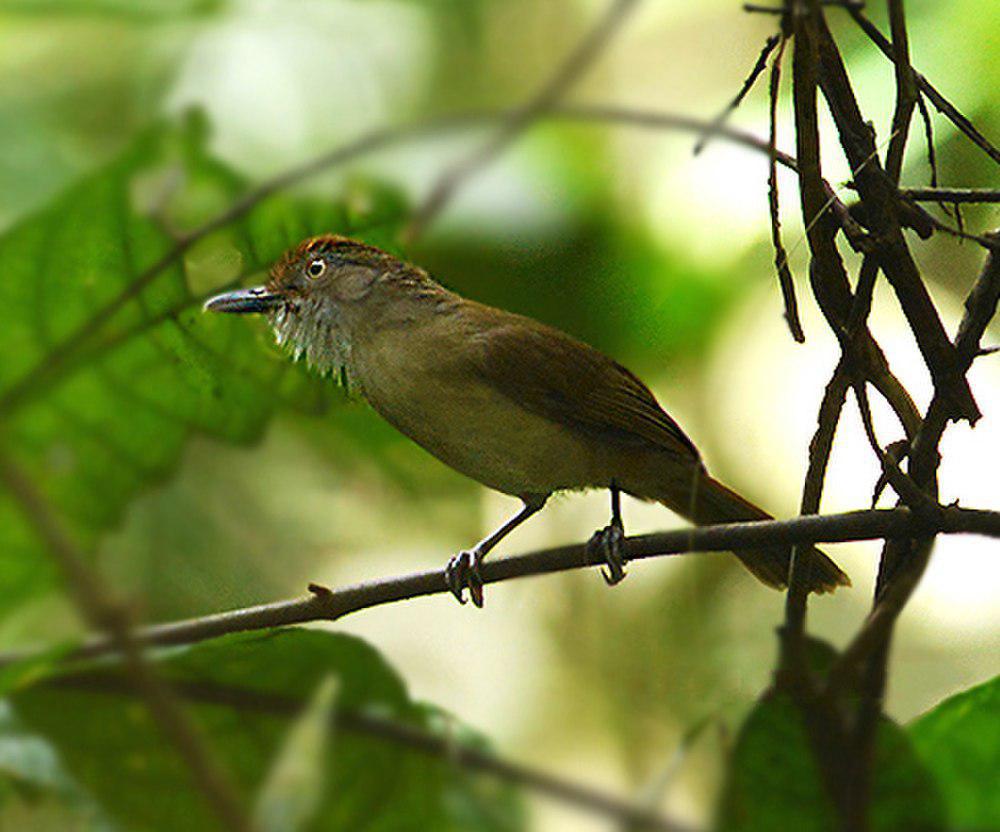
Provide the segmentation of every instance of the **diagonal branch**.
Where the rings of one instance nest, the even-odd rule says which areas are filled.
[[[919,72],[913,72],[914,81],[919,90],[928,98],[938,111],[948,119],[975,144],[987,153],[994,162],[1000,163],[1000,151],[952,104]],[[894,61],[897,59],[893,45],[865,15],[860,7],[848,6],[848,11],[856,23],[885,56]]]
[[[465,179],[486,165],[499,154],[539,117],[558,103],[600,55],[629,14],[638,4],[638,0],[614,0],[604,15],[535,95],[510,115],[488,141],[469,155],[459,160],[443,173],[424,202],[417,210],[412,221],[404,233],[404,240],[411,242],[416,239],[443,208]]]
[[[123,308],[136,299],[166,270],[177,263],[190,248],[203,239],[245,216],[263,201],[318,174],[338,167],[358,158],[405,142],[434,136],[445,132],[508,120],[512,112],[489,110],[447,116],[400,126],[376,129],[357,139],[282,172],[253,188],[222,211],[202,224],[178,236],[171,247],[156,261],[147,267],[128,285],[54,345],[46,356],[0,393],[0,416],[8,415],[47,391],[77,364],[86,347]],[[714,126],[704,120],[674,113],[649,111],[611,105],[574,105],[557,107],[539,118],[571,122],[620,125],[653,130],[670,130],[717,135],[731,142],[765,154],[770,154],[768,142],[744,131],[724,125]],[[786,153],[774,151],[777,163],[794,170],[797,161]]]
[[[862,115],[841,56],[823,17],[817,16],[818,45],[820,64],[820,84],[837,128],[842,147],[847,157],[873,233],[874,250],[881,268],[894,290],[936,386],[950,394],[953,412],[974,423],[980,414],[967,382],[958,370],[954,347],[949,340],[902,233],[899,215],[899,202],[894,183],[879,163],[873,132]]]

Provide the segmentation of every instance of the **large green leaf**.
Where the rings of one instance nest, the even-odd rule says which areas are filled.
[[[0,442],[33,479],[83,547],[91,546],[139,491],[170,474],[189,435],[196,430],[229,442],[248,442],[259,435],[269,416],[279,407],[319,408],[332,385],[319,383],[275,351],[261,348],[266,328],[225,316],[203,316],[199,306],[206,296],[261,269],[303,237],[323,231],[349,233],[382,245],[390,244],[402,206],[394,195],[372,188],[363,189],[348,203],[273,197],[203,239],[157,270],[156,265],[177,246],[173,235],[195,227],[228,206],[249,188],[247,182],[206,154],[206,129],[195,116],[181,124],[161,126],[142,135],[124,154],[0,237],[0,307],[5,313],[0,342]],[[7,494],[0,491],[0,602],[5,607],[51,582],[52,573],[39,543]]]
[[[821,781],[799,710],[786,694],[776,694],[763,700],[753,709],[741,729],[731,761],[721,806],[718,828],[727,832],[751,832],[780,829],[794,829],[798,832],[831,832],[838,828],[836,814]],[[892,722],[885,720],[880,724],[876,747],[875,776],[870,817],[871,829],[880,832],[939,830],[943,827],[944,812],[940,794],[932,777],[920,763],[906,734]]]
[[[914,748],[928,770],[933,773],[947,805],[948,828],[954,830],[1000,830],[1000,676],[989,681],[948,698],[912,723],[908,729]]]
[[[432,731],[445,730],[456,742],[482,744],[482,740],[433,709],[410,700],[399,677],[372,648],[352,637],[311,630],[293,629],[263,633],[234,635],[164,654],[158,669],[174,683],[206,736],[248,796],[273,785],[272,770],[292,726],[318,688],[333,676],[338,681],[337,712],[355,717],[342,719],[334,742],[325,747],[321,800],[306,830],[472,829],[489,831],[520,829],[525,824],[519,802],[511,788],[472,776],[448,760],[406,747],[358,727],[358,714]],[[190,788],[189,773],[162,737],[116,665],[95,663],[15,692],[10,699],[21,723],[51,742],[70,777],[128,830],[205,830],[216,828],[199,796]]]

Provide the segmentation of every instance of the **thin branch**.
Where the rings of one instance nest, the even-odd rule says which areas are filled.
[[[714,129],[722,125],[733,112],[737,109],[751,89],[760,75],[766,69],[767,59],[775,48],[780,43],[783,50],[784,37],[780,34],[768,36],[755,64],[737,94],[710,123]],[[697,140],[694,149],[694,155],[700,154],[712,137],[712,131],[708,131]],[[780,64],[780,56],[776,60],[776,64]]]
[[[864,431],[872,450],[880,464],[884,481],[891,485],[900,499],[917,514],[928,513],[935,513],[939,508],[938,504],[919,488],[907,474],[901,470],[897,461],[882,446],[876,435],[865,382],[857,378],[853,383],[853,387]],[[880,489],[876,489],[877,496]]]
[[[750,3],[744,3],[742,7],[745,12],[752,13],[758,13],[776,15],[784,15],[788,13],[786,6],[767,6],[762,4]],[[865,3],[864,0],[820,0],[820,6],[827,7],[851,7],[864,8]]]
[[[769,88],[769,133],[768,146],[769,152],[768,197],[772,244],[775,254],[775,263],[784,305],[784,316],[794,340],[799,343],[805,342],[805,337],[799,317],[794,282],[788,263],[788,256],[781,239],[776,150],[777,124],[777,106],[779,94],[781,65],[787,40],[783,35],[778,35],[779,44],[777,53],[772,64]]]
[[[894,184],[898,186],[902,169],[913,111],[919,97],[916,88],[914,73],[909,61],[909,44],[903,0],[888,0],[890,22],[897,93],[892,124],[892,132],[886,157],[886,173]]]
[[[493,776],[502,781],[527,788],[549,798],[620,823],[635,824],[637,828],[674,832],[692,832],[692,828],[663,817],[652,808],[646,808],[589,786],[524,765],[422,728],[364,710],[343,709],[335,712],[332,718],[337,731],[369,737],[439,759],[472,772]],[[300,713],[305,703],[302,699],[257,690],[219,685],[207,682],[182,680],[175,683],[177,693],[190,702],[227,707],[246,712],[294,717]],[[115,695],[128,695],[132,692],[119,676],[106,670],[73,673],[42,683],[52,687]]]
[[[1000,203],[1000,189],[952,188],[929,187],[925,188],[900,188],[901,193],[906,197],[914,201],[935,202],[941,202],[957,204],[966,203]]]
[[[451,115],[407,125],[376,129],[348,143],[280,173],[252,189],[205,223],[183,233],[159,259],[145,269],[127,286],[53,346],[46,356],[0,393],[0,416],[8,415],[45,392],[77,363],[85,345],[131,301],[135,299],[167,269],[179,262],[188,249],[204,238],[243,217],[264,200],[303,181],[356,159],[403,143],[455,130],[474,128],[510,118],[510,112],[490,110]],[[708,131],[730,142],[772,156],[769,142],[750,133],[724,125],[714,127],[706,120],[675,113],[647,111],[613,105],[564,105],[541,114],[539,119],[582,123],[615,125],[654,130],[674,130],[701,134]],[[1000,193],[967,189],[902,189],[902,193],[918,201],[1000,202]],[[773,156],[777,163],[793,171],[797,170],[797,160],[789,154],[774,149]],[[834,207],[843,227],[846,208],[835,202]],[[835,193],[827,184],[827,194]]]
[[[814,12],[796,5],[791,14],[793,29],[793,99],[801,210],[811,256],[810,277],[819,305],[824,308],[824,297],[835,287],[848,294],[846,272],[835,242],[836,224],[827,209],[830,204],[825,181],[822,175],[817,111],[818,67],[818,52],[816,22]],[[781,666],[799,686],[807,683],[804,637],[808,594],[806,581],[811,553],[798,545],[791,551],[782,642]],[[816,511],[818,507],[806,506],[806,510]]]
[[[907,508],[859,511],[779,520],[710,525],[630,537],[625,540],[625,554],[630,561],[657,557],[773,546],[903,538],[928,534],[975,534],[1000,538],[1000,512],[949,507],[930,520],[915,515]],[[394,602],[431,595],[450,594],[444,568],[369,581],[333,590],[317,587],[311,596],[135,629],[134,638],[144,646],[168,646],[190,644],[226,634],[311,622],[336,620],[359,611]],[[588,551],[586,544],[572,544],[495,560],[487,559],[481,567],[485,584],[605,565],[598,554]],[[96,657],[118,652],[114,642],[103,636],[92,637],[66,656],[66,660]],[[0,667],[37,655],[35,651],[0,654]]]
[[[523,105],[512,112],[488,141],[469,155],[459,160],[442,174],[404,232],[404,240],[411,242],[417,238],[444,207],[465,179],[488,164],[544,113],[554,107],[597,59],[628,16],[638,4],[638,0],[612,0],[610,7],[539,91]]]
[[[924,95],[920,94],[917,98],[917,104],[923,125],[928,165],[930,170],[930,187],[936,189],[939,185],[935,142],[934,135],[933,120],[926,103]]]
[[[953,105],[919,72],[913,72],[916,85],[941,114],[947,118],[975,144],[988,154],[995,162],[1000,163],[1000,151]],[[893,45],[863,13],[860,7],[846,6],[851,17],[883,54],[891,60],[895,60]]]
[[[154,671],[142,654],[141,639],[133,631],[128,608],[110,594],[98,575],[88,564],[51,513],[44,497],[16,463],[4,456],[0,456],[0,478],[32,527],[49,548],[83,617],[95,630],[104,631],[106,643],[123,656],[130,684],[143,699],[163,735],[176,749],[190,771],[194,785],[225,827],[234,832],[246,832],[253,828],[226,773],[218,765],[197,731],[175,698],[171,689]]]

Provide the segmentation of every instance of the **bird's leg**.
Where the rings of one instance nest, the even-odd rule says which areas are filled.
[[[602,574],[607,584],[612,586],[623,580],[626,575],[624,567],[627,562],[623,552],[625,536],[621,514],[620,490],[613,481],[610,486],[612,518],[609,525],[594,533],[587,545],[588,552],[601,556],[607,565],[607,569],[602,569]]]
[[[522,496],[523,506],[518,513],[469,550],[463,550],[449,560],[445,570],[448,586],[460,603],[465,604],[464,590],[468,588],[471,599],[476,607],[483,607],[483,582],[480,570],[481,561],[493,548],[511,532],[542,508],[548,498],[547,494]]]

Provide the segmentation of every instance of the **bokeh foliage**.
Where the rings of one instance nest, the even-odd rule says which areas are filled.
[[[278,632],[230,636],[166,654],[157,665],[188,702],[191,713],[246,793],[254,793],[265,781],[292,722],[308,704],[310,695],[331,678],[337,680],[335,714],[367,713],[390,723],[408,725],[455,742],[482,747],[483,740],[434,708],[412,701],[401,679],[370,646],[348,636],[293,629]],[[17,721],[9,720],[3,771],[41,791],[90,795],[122,828],[208,830],[218,828],[190,784],[190,774],[167,745],[120,669],[99,663],[52,675],[10,694]],[[389,739],[352,729],[350,721],[332,729],[332,740],[320,744],[315,775],[322,787],[317,807],[296,817],[303,822],[284,826],[280,796],[272,800],[271,829],[331,830],[472,829],[500,832],[524,828],[522,810],[514,788],[472,776],[443,755],[403,748]],[[49,739],[58,755],[41,758],[26,729]],[[323,725],[299,725],[298,753],[304,753],[309,740],[300,733],[324,731]]]
[[[257,343],[262,333],[229,318],[202,319],[199,307],[207,295],[263,270],[291,245],[310,234],[335,229],[385,244],[402,211],[398,199],[375,189],[368,190],[362,214],[342,203],[275,198],[202,240],[160,269],[157,263],[178,247],[175,236],[214,216],[248,188],[246,182],[205,153],[205,124],[193,117],[184,123],[150,128],[116,161],[85,179],[41,211],[24,219],[0,237],[0,301],[12,315],[1,336],[10,357],[0,370],[0,403],[5,448],[31,475],[81,543],[90,547],[101,532],[116,522],[129,499],[170,474],[188,437],[197,431],[225,441],[243,443],[258,437],[268,417],[281,407],[317,410],[328,395],[318,381]],[[0,495],[0,543],[5,549],[2,584],[7,610],[51,584],[48,560],[7,494]],[[71,250],[75,255],[56,264],[57,253]]]
[[[212,443],[251,445],[276,415],[318,468],[333,470],[355,490],[391,485],[391,520],[444,528],[440,534],[466,541],[478,528],[473,489],[377,425],[362,408],[340,408],[342,396],[278,355],[263,327],[198,312],[205,295],[247,279],[307,233],[337,230],[389,246],[406,207],[394,187],[316,183],[306,192],[278,195],[200,243],[138,290],[129,287],[187,231],[225,207],[259,179],[213,152],[212,125],[200,116],[165,116],[170,85],[184,50],[200,34],[243,8],[227,0],[9,0],[0,9],[6,71],[0,81],[0,305],[0,442],[34,478],[81,547],[107,556],[107,533],[126,523],[112,555],[129,559],[152,596],[143,609],[152,616],[181,616],[272,596],[251,562],[306,538],[264,516],[251,478],[268,470],[201,475],[226,459]],[[660,235],[634,205],[638,190],[616,181],[613,143],[591,128],[543,127],[524,139],[520,168],[558,209],[535,229],[500,230],[500,220],[443,230],[415,253],[443,281],[467,294],[560,325],[653,376],[702,364],[729,310],[771,278],[760,181],[761,242],[733,264],[709,265]],[[795,717],[779,698],[751,705],[746,683],[761,656],[743,646],[767,601],[748,602],[722,563],[695,564],[628,606],[582,584],[567,585],[564,608],[549,618],[549,635],[577,701],[560,701],[545,719],[578,734],[580,710],[590,704],[635,783],[658,765],[673,733],[720,708],[729,724],[741,720],[720,818],[726,828],[825,828],[828,816]],[[131,695],[82,689],[44,664],[17,678],[0,738],[0,824],[28,829],[44,804],[55,828],[178,828],[178,814],[206,822],[177,762]],[[483,741],[407,695],[398,676],[373,650],[343,637],[299,632],[228,639],[156,657],[161,670],[177,682],[280,694],[301,708],[332,670],[340,684],[336,708],[367,709],[474,744]],[[999,716],[996,681],[948,700],[909,727],[885,726],[889,787],[876,805],[877,829],[918,828],[922,820],[968,830],[1000,828],[994,780]],[[377,828],[515,829],[528,823],[512,791],[380,741],[333,732],[321,771],[325,803],[314,828],[355,828],[361,814]],[[429,13],[434,42],[420,113],[516,103],[584,24],[573,0],[542,4],[461,0],[403,0]],[[913,3],[915,61],[961,41],[963,20],[979,20],[987,48],[969,50],[978,82],[963,89],[956,75],[940,79],[990,136],[1000,121],[989,96],[1000,76],[989,34],[997,29],[975,0],[952,4]],[[250,794],[266,781],[295,718],[200,703],[192,711]],[[0,495],[0,614],[6,618],[34,599],[60,597],[50,561],[6,494]],[[942,181],[983,182],[994,172],[975,149],[939,130]],[[932,249],[932,279],[951,290],[975,251]],[[864,38],[846,30],[848,59],[871,60]],[[241,525],[211,528],[220,494]],[[78,671],[121,683],[114,665],[92,665]],[[464,502],[450,515],[426,508],[459,492]],[[354,114],[329,106],[328,120],[349,129]],[[927,179],[926,163],[918,157],[906,173],[914,183]],[[736,7],[704,3],[705,15],[736,16]],[[196,435],[199,460],[183,459]],[[688,206],[682,194],[675,211],[682,224]],[[182,485],[164,486],[183,465]],[[249,555],[242,539],[264,541]],[[219,591],[227,579],[243,593]],[[983,210],[965,212],[974,227]]]

